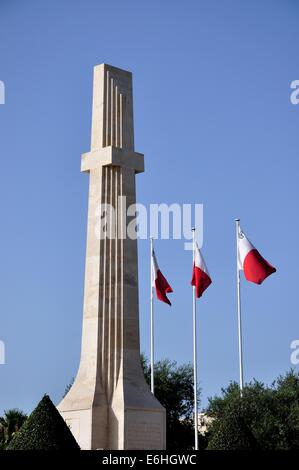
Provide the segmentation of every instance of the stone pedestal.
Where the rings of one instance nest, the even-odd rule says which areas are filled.
[[[132,85],[131,73],[104,64],[94,67],[93,109],[91,151],[82,155],[81,170],[90,174],[84,304],[81,358],[78,374],[72,387],[58,406],[59,411],[69,426],[82,449],[166,449],[165,411],[149,390],[144,378],[140,362],[138,291],[137,241],[124,236],[127,227],[134,216],[126,216],[126,208],[136,202],[135,174],[144,171],[143,155],[134,152]],[[100,236],[100,224],[111,206],[115,214],[112,227],[106,227],[109,233],[115,233],[115,237]]]

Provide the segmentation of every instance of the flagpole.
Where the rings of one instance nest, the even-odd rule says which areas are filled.
[[[239,258],[238,243],[240,231],[240,219],[235,219],[236,225],[236,238],[237,260],[237,306],[238,328],[238,332],[239,354],[239,371],[240,391],[241,397],[243,392],[243,347],[242,332],[241,309],[241,298],[240,279]]]
[[[151,281],[150,286],[151,284],[150,303],[150,332],[151,336],[150,341],[150,347],[151,351],[150,353],[151,375],[151,391],[154,395],[154,302],[153,287],[152,283],[153,275],[153,239],[151,236],[150,241],[150,246],[151,254],[150,252],[151,260],[151,275],[150,279]]]
[[[197,334],[196,311],[196,288],[197,287],[193,286],[193,342],[193,359],[194,381],[194,421],[195,443],[195,450],[198,450],[198,413],[197,400],[198,402],[197,395]],[[195,261],[195,228],[192,229],[193,247],[193,265]]]

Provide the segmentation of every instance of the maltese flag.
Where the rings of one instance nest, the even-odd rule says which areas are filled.
[[[204,291],[208,288],[212,281],[203,257],[199,248],[197,242],[195,242],[194,249],[194,258],[191,285],[195,287],[196,295],[197,298],[201,297]]]
[[[155,288],[157,297],[159,300],[171,305],[171,303],[167,297],[166,293],[172,293],[173,291],[171,287],[164,276],[163,275],[159,268],[155,254],[154,250],[152,250],[152,288]]]
[[[276,272],[276,268],[269,264],[269,262],[265,260],[254,246],[250,242],[241,230],[238,237],[238,269],[244,271],[245,278],[249,281],[260,285],[271,274]]]

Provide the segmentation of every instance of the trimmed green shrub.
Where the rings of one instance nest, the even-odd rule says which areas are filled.
[[[48,395],[45,395],[17,433],[14,436],[7,448],[7,450],[78,450],[80,449],[70,430],[54,405]]]

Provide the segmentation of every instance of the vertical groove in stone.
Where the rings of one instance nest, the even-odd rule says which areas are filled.
[[[119,374],[120,369],[121,351],[121,333],[122,311],[123,302],[122,295],[122,269],[121,271],[123,261],[122,254],[122,246],[123,242],[121,236],[118,238],[117,256],[120,269],[119,268],[118,275],[117,293],[118,303],[117,329],[116,332],[117,342],[116,365],[115,382],[117,385]],[[122,199],[121,176],[121,171],[118,167],[118,194],[120,198],[118,204],[118,214],[122,209]],[[119,223],[123,225],[123,221],[122,217],[118,217],[118,231],[119,229]],[[122,234],[121,230],[119,233]]]
[[[129,138],[126,132],[124,132],[124,128],[128,126],[125,125],[127,124],[126,121],[125,116],[126,118],[126,108],[127,96],[124,94],[122,94],[122,148],[130,148],[130,141],[128,141]]]
[[[119,145],[121,149],[123,145],[123,96],[120,92],[119,109],[119,132],[120,140]]]
[[[115,95],[116,113],[116,127],[115,131],[116,137],[116,147],[120,147],[120,116],[119,109],[120,99],[120,95],[118,90],[118,86],[116,86],[115,91]]]
[[[106,252],[108,262],[107,265],[108,274],[106,284],[106,302],[105,304],[107,320],[107,338],[108,336],[107,344],[106,367],[103,371],[103,373],[106,369],[106,389],[108,401],[109,402],[110,375],[110,353],[111,343],[110,339],[111,335],[111,240],[106,236],[107,241],[107,245]],[[111,167],[107,167],[109,185],[108,194],[107,200],[109,205],[111,204],[111,192],[112,188],[111,179]],[[110,229],[110,222],[109,225],[107,223],[108,232]]]
[[[102,278],[99,280],[102,286],[101,291],[101,295],[99,298],[99,303],[103,304],[98,307],[102,309],[102,331],[105,332],[105,314],[104,310],[105,294],[105,278],[106,274],[105,270],[106,262],[106,256],[105,252],[106,248],[106,241],[104,238],[102,241],[102,261],[103,265],[102,274]],[[106,182],[107,176],[106,167],[103,167],[102,186],[102,190],[101,203],[105,205],[106,201],[105,197],[107,181]],[[102,341],[100,346],[102,354],[101,355],[101,365],[100,369],[101,373],[100,376],[104,387],[104,378],[102,372],[104,364],[105,348],[105,342],[104,335],[102,335]]]
[[[107,109],[106,116],[106,145],[109,146],[111,145],[111,96],[110,83],[111,85],[110,75],[109,71],[107,71],[106,82],[106,105]]]
[[[120,305],[119,314],[118,337],[118,362],[117,379],[119,376],[120,368],[122,359],[121,352],[123,348],[123,311],[124,299],[123,286],[124,274],[123,270],[124,248],[124,242],[123,238],[127,235],[123,233],[126,228],[126,222],[123,216],[124,203],[123,196],[124,196],[123,189],[123,172],[121,167],[118,173],[120,173],[119,184],[119,194],[122,196],[121,201],[121,216],[120,220],[121,228],[121,238],[119,254],[119,259],[121,260],[120,265],[120,276],[119,291]]]
[[[110,92],[111,96],[110,101],[111,99],[111,119],[110,123],[111,135],[111,144],[109,144],[113,146],[115,145],[115,141],[114,122],[115,117],[114,108],[115,104],[114,103],[114,81],[112,77],[111,79]]]
[[[111,78],[108,70],[105,75],[104,84],[105,96],[103,110],[103,147],[110,146],[114,146],[120,148],[123,146],[123,123],[124,101],[124,95],[119,91],[119,87],[115,84],[115,80]]]
[[[114,357],[114,375],[113,377],[114,381],[113,385],[113,389],[115,389],[116,380],[115,376],[115,372],[117,368],[117,351],[118,347],[117,334],[118,316],[119,316],[118,308],[119,304],[118,293],[118,285],[119,281],[118,276],[118,265],[119,261],[118,256],[118,246],[119,242],[118,237],[118,221],[117,217],[118,211],[118,188],[119,172],[119,168],[115,168],[115,179],[114,183],[115,191],[114,203],[115,209],[115,232],[114,261],[115,276],[114,293],[115,304],[114,307],[114,352],[115,350]]]
[[[104,338],[105,318],[103,306],[104,306],[105,286],[105,239],[102,238],[100,241],[100,256],[99,260],[100,264],[99,271],[99,305],[101,301],[103,304],[98,306],[102,310],[99,322],[99,332],[98,341],[103,341],[99,345],[100,356],[99,359],[99,365],[100,377],[103,381],[102,372],[104,364],[104,350],[105,346],[104,342]],[[107,168],[103,167],[102,172],[102,187],[101,204],[105,203],[105,195],[103,199],[103,196],[105,193],[107,174],[106,169]]]
[[[102,136],[102,146],[105,147],[106,147],[107,143],[106,140],[107,140],[106,136],[106,132],[107,112],[107,102],[105,94],[106,94],[107,80],[107,76],[105,73],[104,75],[103,82],[104,80],[103,87],[103,111],[103,117]]]
[[[109,332],[109,267],[109,240],[104,236],[104,260],[103,258],[104,266],[103,291],[102,313],[104,320],[104,331]],[[103,355],[102,370],[103,384],[106,391],[107,389],[107,372],[105,375],[104,372],[108,370],[108,363],[109,345],[107,339],[109,337],[109,333],[103,336]],[[105,209],[107,212],[107,205],[109,204],[110,186],[109,171],[109,167],[105,167],[105,192],[103,193],[105,198]]]
[[[113,391],[114,362],[114,354],[115,344],[114,332],[115,314],[115,299],[114,295],[115,275],[115,265],[114,261],[115,251],[115,240],[114,236],[115,224],[114,218],[111,218],[111,229],[110,234],[112,237],[110,241],[110,268],[111,272],[110,281],[110,365],[109,388],[109,401],[110,403]],[[116,168],[111,167],[111,198],[110,203],[115,212],[115,174]]]
[[[115,363],[116,349],[117,345],[115,339],[115,331],[118,313],[117,310],[117,299],[115,293],[116,293],[117,279],[117,273],[118,261],[116,253],[117,239],[116,224],[117,222],[115,217],[113,220],[113,235],[114,233],[113,242],[113,254],[112,258],[111,263],[113,263],[113,283],[112,287],[113,305],[113,327],[111,335],[113,342],[112,367],[111,384],[112,382],[111,395],[111,399],[115,386]],[[113,185],[114,190],[113,199],[114,215],[117,216],[117,182],[118,168],[114,166],[113,171],[114,178]]]
[[[115,380],[115,384],[117,384],[119,376],[120,366],[121,361],[122,339],[122,327],[123,291],[122,287],[123,285],[123,273],[122,269],[123,265],[123,227],[124,221],[122,216],[123,212],[123,205],[122,178],[122,173],[120,168],[118,168],[118,180],[117,191],[120,198],[120,204],[118,204],[118,214],[122,214],[118,218],[118,230],[117,234],[118,240],[117,253],[117,257],[119,265],[119,269],[118,273],[119,275],[117,287],[118,309],[117,313],[116,346],[117,344],[116,353],[116,363]]]
[[[107,281],[107,305],[106,303],[108,322],[108,329],[107,327],[108,335],[108,351],[106,364],[107,364],[106,368],[107,382],[106,391],[107,395],[108,403],[110,402],[111,378],[111,357],[112,349],[111,340],[112,306],[112,266],[111,262],[112,248],[112,241],[109,235],[108,237],[107,244],[107,256],[109,267],[109,275]],[[111,208],[113,186],[112,175],[112,168],[108,166],[109,191],[108,200]],[[111,234],[111,225],[112,221],[109,218],[109,234]]]

